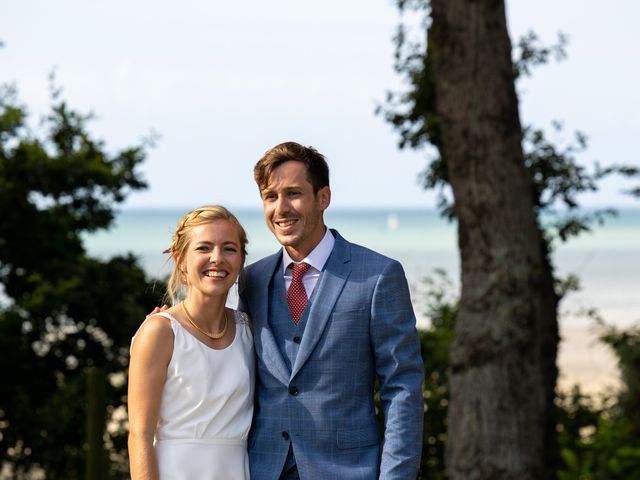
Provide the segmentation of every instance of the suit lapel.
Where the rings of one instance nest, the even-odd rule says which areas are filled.
[[[255,277],[259,281],[254,283],[253,288],[257,291],[251,294],[254,298],[253,308],[251,310],[254,316],[253,321],[254,325],[256,354],[262,361],[267,369],[280,381],[285,384],[288,384],[289,372],[276,341],[268,321],[269,289],[275,271],[280,264],[282,253],[278,252],[270,257],[268,257],[264,263],[262,271],[256,272]]]
[[[331,313],[351,271],[350,263],[350,250],[348,244],[337,232],[333,231],[336,237],[336,241],[332,252],[315,288],[315,296],[311,305],[304,333],[296,359],[291,372],[291,379],[297,374],[309,357],[321,337]]]

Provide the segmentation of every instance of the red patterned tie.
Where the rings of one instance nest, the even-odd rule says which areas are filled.
[[[292,281],[287,293],[287,299],[289,308],[295,325],[297,325],[307,303],[308,299],[302,280],[303,277],[310,267],[310,265],[305,263],[292,263],[293,271]]]

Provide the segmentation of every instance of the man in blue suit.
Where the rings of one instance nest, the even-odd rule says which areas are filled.
[[[314,149],[289,141],[272,148],[256,164],[254,173],[261,195],[267,225],[284,248],[246,268],[240,286],[240,309],[247,312],[253,320],[258,372],[254,421],[249,440],[251,480],[310,479],[415,479],[418,473],[422,443],[423,405],[421,386],[424,376],[419,343],[406,278],[399,262],[347,241],[336,231],[325,227],[323,215],[331,200],[328,166],[323,156]],[[378,432],[373,396],[375,378],[378,377],[385,429],[382,441]]]

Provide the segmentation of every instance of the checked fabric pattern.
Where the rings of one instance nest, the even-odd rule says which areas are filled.
[[[292,262],[291,266],[293,270],[292,281],[287,293],[287,301],[295,325],[297,325],[308,301],[307,293],[302,282],[303,277],[310,267],[310,265],[304,262],[296,264]]]

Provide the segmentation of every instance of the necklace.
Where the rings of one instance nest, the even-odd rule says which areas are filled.
[[[206,331],[197,324],[187,309],[184,300],[181,304],[189,322],[200,332],[209,338],[215,340],[222,338],[226,334],[228,327],[228,317],[225,308],[223,314],[225,322],[222,331],[216,334],[210,333]]]

